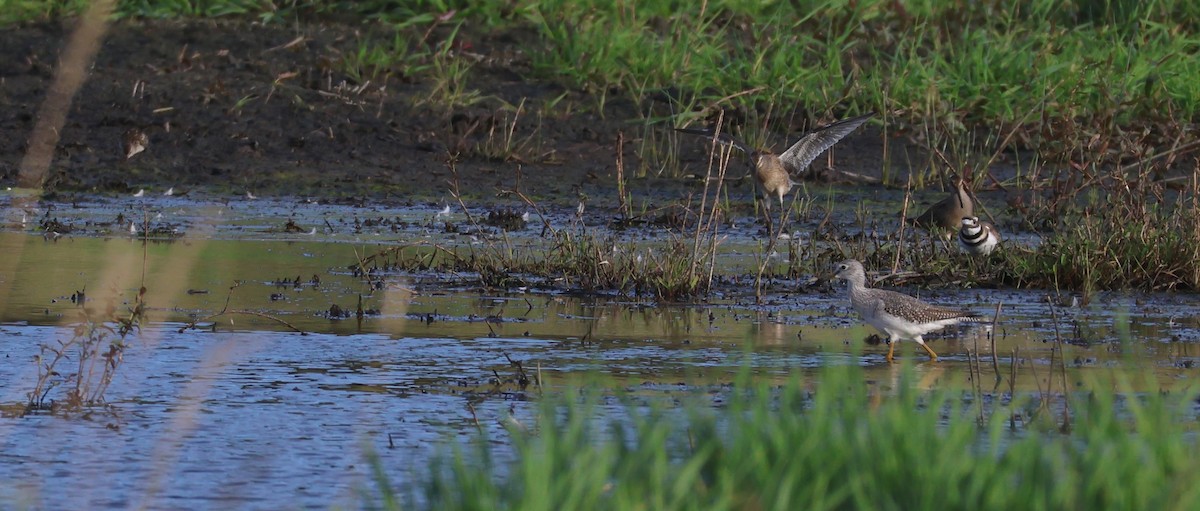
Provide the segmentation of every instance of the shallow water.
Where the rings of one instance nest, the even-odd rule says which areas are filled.
[[[841,290],[810,289],[773,297],[768,307],[731,299],[686,306],[632,303],[551,293],[479,292],[446,275],[389,275],[381,288],[354,277],[347,268],[365,253],[404,242],[473,244],[472,238],[437,229],[440,209],[417,206],[374,212],[395,220],[354,230],[368,214],[363,208],[267,202],[259,210],[215,202],[162,200],[139,206],[121,199],[73,209],[57,206],[61,221],[83,226],[80,233],[50,238],[30,234],[29,211],[24,228],[10,210],[10,230],[0,234],[0,358],[0,401],[7,411],[0,419],[0,499],[21,508],[249,508],[253,509],[357,507],[362,489],[371,486],[365,453],[377,452],[391,479],[403,489],[422,480],[432,456],[449,443],[470,441],[483,429],[501,460],[508,452],[503,421],[529,422],[538,391],[518,385],[522,369],[530,379],[540,372],[549,393],[599,373],[616,386],[652,393],[708,391],[730,383],[746,363],[757,378],[776,382],[811,378],[821,366],[855,363],[884,391],[898,383],[900,368],[882,360],[887,346],[868,346],[862,341],[871,331],[849,311]],[[1019,348],[1018,390],[1032,394],[1049,385],[1061,392],[1061,378],[1049,381],[1051,360],[1066,362],[1068,384],[1078,390],[1127,378],[1137,391],[1181,387],[1196,376],[1200,329],[1188,295],[1102,294],[1085,307],[1047,304],[1044,291],[921,291],[929,301],[960,304],[985,315],[1004,302],[994,350],[1005,375]],[[98,314],[110,305],[124,311],[141,285],[147,287],[148,323],[131,341],[106,397],[110,406],[84,414],[18,413],[36,379],[38,346],[68,338],[83,312],[71,296],[84,290],[84,307]],[[970,390],[969,352],[981,352],[984,382],[991,386],[991,350],[986,326],[956,330],[930,343],[942,360],[931,364],[911,342],[896,348],[901,360],[915,362],[919,386]],[[142,243],[110,220],[127,211],[185,231],[183,239]],[[332,303],[353,312],[359,299],[372,314],[338,320],[326,316]],[[314,235],[277,230],[286,217],[303,227],[322,226]],[[304,336],[263,315],[272,316],[308,333]],[[213,317],[227,302],[234,313]],[[536,244],[536,231],[517,242]],[[199,328],[180,331],[192,319]]]

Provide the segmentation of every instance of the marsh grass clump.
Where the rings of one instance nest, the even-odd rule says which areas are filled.
[[[481,285],[491,288],[527,287],[576,291],[669,301],[688,301],[705,296],[711,288],[719,246],[723,240],[720,231],[725,212],[720,199],[729,159],[712,160],[702,193],[679,206],[690,212],[683,217],[695,219],[676,230],[670,230],[665,241],[639,243],[618,239],[615,235],[599,233],[584,222],[586,203],[580,202],[572,219],[564,226],[555,226],[547,218],[545,210],[518,189],[502,191],[503,195],[518,197],[542,221],[542,237],[549,242],[537,248],[517,248],[504,231],[493,236],[483,227],[493,215],[478,220],[464,200],[455,166],[456,155],[446,161],[453,178],[449,182],[449,191],[482,243],[450,248],[435,246],[428,250],[406,255],[411,247],[390,247],[373,254],[363,256],[348,268],[357,276],[377,284],[387,271],[448,271],[459,274],[474,273]],[[629,225],[632,208],[622,208],[627,217],[617,222]],[[623,190],[618,189],[619,200],[628,199]]]
[[[638,248],[631,244],[622,243],[612,237],[598,237],[586,232],[574,232],[570,230],[560,230],[556,234],[553,248],[547,252],[545,262],[550,274],[555,274],[563,282],[572,282],[581,289],[596,291],[606,289],[633,296],[644,295],[653,288],[644,286],[654,277],[649,258],[654,252],[647,249],[643,256],[638,254]],[[672,296],[674,286],[667,286],[660,295]]]
[[[1188,185],[1178,186],[1178,179],[1162,179],[1156,175],[1160,167],[1145,166],[1136,174],[1128,174],[1120,168],[1103,174],[1089,168],[1084,182],[1058,183],[1054,190],[1036,195],[1037,201],[1027,205],[1027,218],[1038,227],[1049,230],[1040,244],[1031,249],[1010,248],[987,261],[998,283],[1026,287],[1040,287],[1080,291],[1087,295],[1094,291],[1110,289],[1200,290],[1200,211],[1197,196],[1198,178],[1193,174]]]
[[[505,231],[518,231],[526,228],[527,224],[524,214],[512,209],[494,209],[489,211],[483,221],[483,224],[499,228]]]
[[[1040,246],[1023,256],[1006,258],[1009,267],[1004,279],[1015,284],[1077,290],[1087,293],[1103,289],[1190,290],[1200,289],[1200,214],[1194,208],[1176,208],[1168,212],[1159,207],[1134,212],[1118,207],[1066,218],[1062,229],[1053,233]]]
[[[450,16],[430,18],[422,17],[385,25],[374,25],[366,35],[360,35],[356,46],[331,57],[335,62],[322,70],[335,96],[362,108],[368,107],[366,101],[350,100],[369,91],[381,102],[377,108],[383,109],[383,102],[393,96],[386,92],[389,85],[399,85],[406,93],[397,97],[421,115],[428,115],[447,120],[454,114],[487,100],[497,100],[480,92],[482,81],[477,78],[474,69],[485,57],[469,50],[471,44],[459,38],[464,21],[455,19],[453,11]],[[479,151],[489,154],[499,153],[494,132],[490,144]],[[506,111],[517,111],[511,123],[515,126],[520,110],[500,101]],[[503,149],[511,150],[517,142],[510,134]],[[355,85],[345,84],[347,80]]]
[[[385,278],[388,273],[434,271],[467,277],[474,275],[478,284],[487,288],[508,289],[523,287],[601,294],[614,294],[631,298],[650,298],[666,301],[688,301],[705,295],[709,289],[711,267],[704,254],[697,260],[690,240],[679,235],[661,244],[638,244],[586,231],[557,230],[553,232],[548,245],[531,248],[517,248],[507,240],[491,241],[483,247],[424,247],[412,246],[390,247],[369,255],[349,268],[355,275],[373,282]]]
[[[544,148],[545,138],[541,132],[544,114],[553,108],[557,100],[532,102],[528,107],[526,97],[514,105],[492,96],[486,98],[487,108],[460,109],[451,115],[446,139],[451,147],[465,155],[479,157],[492,162],[525,164],[538,163],[553,163],[558,161],[554,150]]]
[[[26,411],[49,409],[70,411],[104,402],[104,395],[122,362],[128,336],[136,332],[145,315],[144,297],[147,288],[141,287],[131,307],[125,312],[118,311],[115,300],[107,302],[103,311],[96,311],[86,306],[86,295],[80,291],[73,298],[79,304],[80,321],[73,327],[71,338],[41,345],[35,360],[38,368],[38,377],[34,387],[29,393]],[[59,388],[63,389],[60,399],[55,399],[51,393]]]
[[[887,390],[868,382],[858,367],[829,367],[810,386],[795,378],[780,386],[751,382],[747,374],[717,396],[705,393],[683,398],[681,408],[669,408],[652,397],[623,395],[608,400],[597,390],[570,391],[543,400],[530,427],[509,429],[516,459],[500,463],[486,451],[491,442],[483,441],[441,456],[426,481],[413,491],[423,507],[434,509],[933,509],[1185,509],[1200,505],[1200,494],[1190,490],[1191,481],[1200,474],[1192,426],[1186,418],[1193,396],[1190,392],[1129,396],[1107,387],[1069,397],[1075,418],[1072,430],[1040,429],[1039,422],[1011,422],[1037,400],[1029,396],[995,401],[988,413],[978,413],[979,402],[950,391],[918,389],[916,373],[909,368],[900,370],[896,385]],[[382,470],[376,473],[382,499],[398,509],[403,499],[393,493]],[[601,401],[623,403],[621,419],[611,416],[612,406],[598,406]]]

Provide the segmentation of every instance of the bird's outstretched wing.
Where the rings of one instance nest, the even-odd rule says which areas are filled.
[[[739,139],[723,131],[715,136],[717,141],[725,145],[732,146],[740,150],[747,155],[751,155],[754,151],[749,146]],[[688,134],[704,136],[710,138],[714,138],[715,130],[711,128],[675,128],[676,131]]]
[[[835,122],[811,132],[802,138],[781,155],[780,158],[791,174],[795,175],[801,172],[818,156],[827,150],[843,138],[854,131],[874,115],[873,112],[864,115]]]

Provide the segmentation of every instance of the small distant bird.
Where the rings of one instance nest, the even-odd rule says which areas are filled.
[[[165,196],[173,196],[175,192],[173,187],[170,187],[170,188],[162,194]]]
[[[123,149],[126,161],[130,159],[134,156],[142,152],[147,148],[149,141],[148,137],[144,131],[136,128],[131,128],[124,133],[123,140]]]
[[[910,296],[897,292],[867,287],[865,269],[858,260],[846,260],[836,265],[835,278],[845,280],[849,283],[849,292],[851,304],[863,320],[888,336],[889,348],[886,359],[892,361],[896,343],[903,339],[910,339],[918,343],[929,355],[931,360],[937,361],[937,354],[923,341],[923,335],[960,322],[976,322],[981,320],[976,314],[968,311],[932,305]]]
[[[974,212],[974,204],[966,188],[964,179],[960,177],[957,182],[955,190],[947,197],[933,205],[919,216],[909,219],[911,223],[928,231],[940,230],[947,240],[952,235],[953,231],[959,228],[962,218],[972,216]]]
[[[133,193],[133,197],[138,198],[143,197],[145,193],[145,189],[139,189],[139,191],[134,194]]]
[[[249,200],[253,200],[257,199],[257,197],[249,191],[247,191],[246,194],[246,198]]]
[[[753,149],[741,140],[723,131],[716,137],[719,142],[735,147],[747,155],[753,168],[756,182],[764,198],[765,208],[769,210],[772,198],[778,200],[781,210],[784,206],[784,197],[796,185],[791,175],[797,175],[806,169],[814,159],[874,116],[874,112],[835,122],[811,131],[782,153],[778,155],[769,151]],[[710,128],[700,129],[676,128],[678,132],[712,137],[716,132]]]
[[[983,256],[990,255],[1002,239],[1000,234],[993,225],[987,222],[981,222],[976,216],[969,216],[961,218],[961,228],[958,235],[959,247],[962,252],[972,255]]]

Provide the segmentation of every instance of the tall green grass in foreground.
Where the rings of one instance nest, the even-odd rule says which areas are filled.
[[[546,398],[532,432],[511,430],[517,461],[501,466],[479,451],[456,454],[437,463],[419,504],[430,509],[807,509],[1013,509],[1034,510],[1195,509],[1200,507],[1200,458],[1195,455],[1194,420],[1182,417],[1191,408],[1190,395],[1152,393],[1144,396],[1098,389],[1093,394],[1072,399],[1073,431],[1063,434],[1047,413],[1011,428],[1010,416],[1029,418],[1030,402],[997,400],[983,420],[967,399],[949,392],[916,390],[913,371],[905,370],[890,396],[864,381],[858,368],[827,368],[810,390],[795,380],[781,388],[753,383],[733,385],[725,407],[692,402],[686,413],[628,402],[623,411],[630,419],[604,419],[597,407],[596,392],[584,391],[588,398]],[[384,507],[399,508],[401,497],[384,490]],[[381,487],[387,488],[386,477],[379,473]]]

